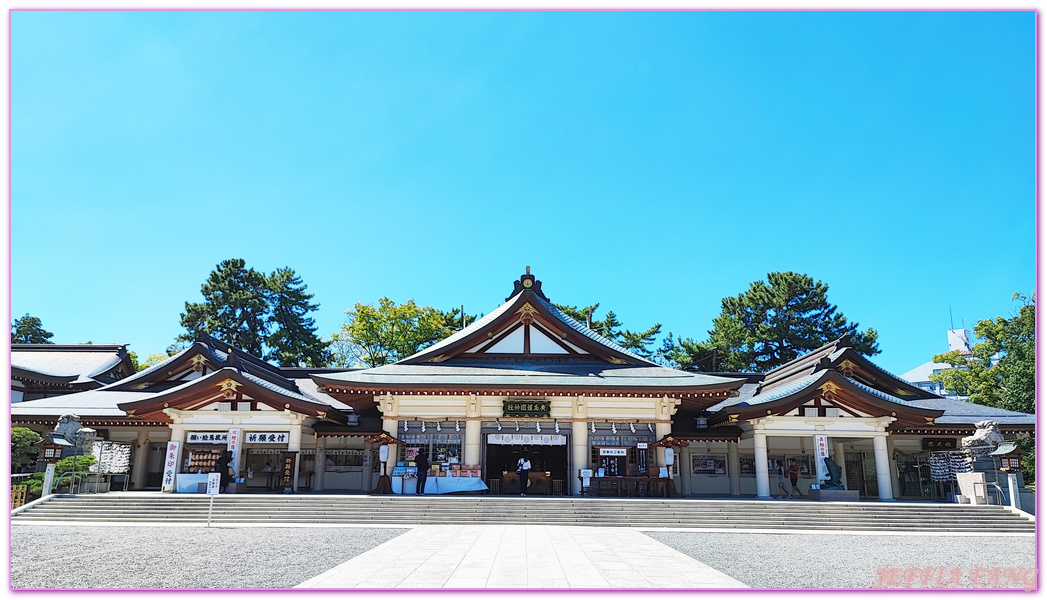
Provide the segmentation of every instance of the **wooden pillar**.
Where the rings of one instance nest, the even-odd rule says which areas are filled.
[[[588,424],[585,420],[587,416],[587,402],[584,396],[577,396],[572,403],[572,418],[577,419],[572,422],[571,445],[571,458],[568,475],[569,487],[572,495],[580,495],[582,490],[582,482],[579,478],[579,470],[589,468],[590,454],[588,437],[589,433]]]
[[[361,490],[364,492],[370,492],[373,487],[373,473],[375,468],[374,451],[373,444],[364,442],[364,466],[362,470],[362,475]]]
[[[900,495],[900,485],[897,464],[895,457],[894,442],[893,438],[888,435],[887,440],[887,449],[889,460],[889,467],[891,475],[891,481],[893,497],[897,499]]]
[[[312,490],[323,490],[326,458],[326,453],[325,438],[317,436],[316,452],[314,464],[314,470]],[[326,438],[326,443],[330,442],[331,438]]]
[[[880,501],[894,501],[887,447],[887,432],[873,437],[874,455],[877,475],[878,493]]]
[[[758,499],[770,499],[767,446],[766,434],[762,432],[754,432],[754,454],[756,477],[756,494]]]
[[[846,472],[846,463],[845,446],[843,442],[837,441],[832,441],[834,452],[833,460],[841,467],[841,483],[845,489],[849,489],[848,486]]]
[[[572,463],[571,467],[573,472],[569,473],[570,484],[570,488],[572,495],[580,495],[582,490],[582,483],[578,476],[579,469],[589,468],[589,445],[588,436],[589,432],[587,423],[583,421],[576,421],[572,423],[571,449]]]
[[[382,475],[390,475],[392,471],[392,467],[395,466],[398,455],[397,446],[396,444],[388,444],[389,452],[389,460],[386,466],[387,472],[379,474]],[[398,419],[383,419],[383,430],[389,435],[395,437],[397,434]]]
[[[292,491],[297,493],[298,489],[299,472],[301,460],[301,449],[302,427],[300,422],[291,426],[289,434],[288,452],[296,452],[294,461],[293,474],[291,484]]]
[[[146,486],[146,482],[148,475],[148,463],[150,446],[148,440],[148,431],[143,429],[137,432],[136,444],[134,450],[134,463],[131,475],[131,484],[130,489],[137,490],[143,490]]]
[[[464,464],[469,465],[477,465],[481,464],[482,431],[482,425],[481,421],[474,419],[481,416],[480,401],[475,394],[470,394],[467,403],[465,413],[467,417],[473,417],[473,420],[467,420],[465,424],[465,435],[462,459]]]
[[[740,460],[738,452],[738,443],[735,441],[728,441],[728,468],[730,487],[730,495],[735,497],[740,496]]]

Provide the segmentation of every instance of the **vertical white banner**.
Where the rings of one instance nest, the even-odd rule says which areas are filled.
[[[178,450],[181,443],[177,441],[168,441],[164,463],[164,467],[161,492],[175,491],[175,477],[178,470],[177,459],[178,461]]]
[[[227,449],[231,452],[232,458],[230,463],[233,468],[235,476],[238,476],[239,472],[239,458],[241,442],[241,429],[237,428],[229,429],[227,441]]]
[[[819,485],[825,480],[828,479],[828,473],[824,459],[829,456],[829,451],[827,435],[821,434],[814,435],[814,442],[816,469],[816,478]],[[836,461],[842,461],[842,457],[837,457]]]
[[[53,463],[48,463],[46,467],[43,485],[43,495],[46,496],[52,492],[54,477],[56,465]]]

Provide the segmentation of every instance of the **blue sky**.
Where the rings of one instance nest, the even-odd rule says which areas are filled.
[[[448,309],[464,304],[468,313],[487,312],[501,303],[528,264],[554,302],[613,309],[631,330],[662,322],[663,330],[704,340],[724,296],[736,295],[772,270],[802,271],[829,284],[829,297],[848,318],[880,332],[880,366],[901,374],[945,349],[951,309],[956,327],[1017,310],[1010,294],[1035,287],[1035,16],[1028,12],[48,12],[15,11],[12,15],[11,315],[38,315],[58,343],[126,343],[142,357],[162,350],[180,333],[179,316],[216,263],[236,256],[262,271],[290,265],[302,276],[322,308],[314,315],[324,338],[338,330],[348,307],[384,296]]]

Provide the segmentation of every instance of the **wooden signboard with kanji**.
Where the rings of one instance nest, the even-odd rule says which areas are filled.
[[[281,480],[281,486],[285,488],[292,487],[292,482],[294,477],[294,473],[297,451],[283,452],[283,460]]]

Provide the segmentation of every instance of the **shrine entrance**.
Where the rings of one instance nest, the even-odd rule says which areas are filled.
[[[486,448],[486,458],[485,462],[488,486],[492,493],[520,495],[520,481],[516,471],[519,458],[526,457],[531,463],[527,493],[534,495],[568,494],[568,445],[507,444],[488,441]]]

